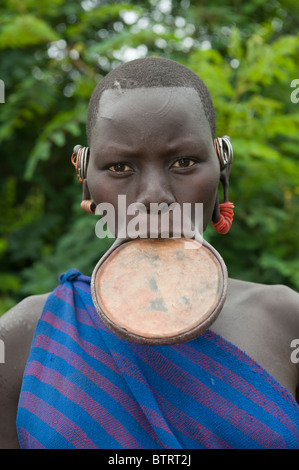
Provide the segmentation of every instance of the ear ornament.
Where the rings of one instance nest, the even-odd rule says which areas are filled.
[[[75,168],[78,178],[81,183],[86,178],[89,159],[89,148],[87,147],[83,147],[79,145],[76,145],[73,150],[73,153],[71,157],[71,161]]]
[[[93,200],[91,200],[86,178],[87,176],[87,171],[89,159],[89,147],[83,147],[80,145],[76,145],[73,150],[73,153],[71,157],[71,161],[75,168],[77,176],[79,180],[83,186],[83,198],[81,204],[81,208],[86,212],[91,214],[95,213],[96,206]]]
[[[216,221],[214,220],[212,221],[212,225],[215,231],[221,234],[225,234],[228,233],[232,225],[234,214],[234,204],[228,200],[228,193],[229,179],[230,167],[233,160],[233,150],[230,138],[227,136],[222,136],[224,137],[214,139],[214,147],[217,155],[219,159],[221,170],[221,174],[220,178],[222,182],[224,191],[224,202],[220,204],[218,202],[218,197],[216,202],[219,204],[219,210],[215,211],[218,216]]]

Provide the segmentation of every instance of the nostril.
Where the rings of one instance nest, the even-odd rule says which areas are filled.
[[[160,203],[154,202],[149,203],[145,204],[145,206],[147,214],[154,213],[161,213],[159,214],[167,213],[170,209],[171,204],[170,204],[166,202],[158,202]]]
[[[146,209],[147,215],[158,207],[160,213],[168,212],[171,205],[177,201],[171,189],[167,187],[167,183],[165,182],[164,186],[161,187],[161,184],[155,183],[150,184],[145,182],[142,190],[138,197],[137,201],[143,204]]]
[[[135,202],[130,205],[134,210],[139,212],[140,213],[144,213],[148,212],[147,205],[143,204],[145,203],[139,202]]]

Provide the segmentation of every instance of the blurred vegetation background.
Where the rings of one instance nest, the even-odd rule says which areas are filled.
[[[231,136],[235,157],[231,175],[230,199],[236,204],[234,225],[230,233],[223,237],[209,228],[206,237],[224,257],[231,277],[269,284],[283,283],[299,291],[299,179],[298,174],[299,130],[299,103],[290,101],[292,92],[299,98],[290,83],[299,77],[299,5],[297,0],[203,1],[181,0],[147,0],[135,2],[92,0],[2,0],[0,10],[0,78],[5,82],[5,103],[0,104],[1,179],[0,184],[0,314],[28,295],[43,293],[56,287],[58,275],[73,266],[90,276],[96,262],[109,245],[109,241],[100,241],[95,235],[95,216],[85,214],[80,210],[81,188],[70,161],[73,146],[78,143],[86,146],[85,125],[89,97],[97,82],[113,68],[123,62],[148,55],[164,56],[179,61],[194,70],[209,87],[217,112],[219,136],[226,134]]]

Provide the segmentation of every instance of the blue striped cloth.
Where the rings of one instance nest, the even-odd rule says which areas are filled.
[[[59,285],[48,298],[36,330],[29,358],[24,375],[17,416],[17,429],[21,448],[44,448],[59,449],[76,448],[139,449],[250,448],[299,448],[299,406],[289,392],[254,361],[239,349],[208,329],[202,336],[188,343],[170,346],[151,346],[134,344],[119,338],[107,329],[95,311],[90,292],[90,278],[73,269],[60,276]]]

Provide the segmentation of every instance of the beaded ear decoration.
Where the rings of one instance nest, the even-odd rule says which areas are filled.
[[[221,234],[225,234],[228,233],[232,225],[234,214],[234,204],[231,202],[227,201],[225,202],[224,202],[219,205],[220,211],[220,217],[218,221],[219,222],[212,222],[212,225],[215,231]]]
[[[230,166],[233,160],[233,150],[229,136],[224,136],[221,138],[216,138],[214,141],[214,147],[217,155],[219,159],[221,169],[223,174],[221,178],[223,184],[224,190],[224,202],[219,205],[220,214],[220,218],[216,222],[212,221],[212,225],[215,230],[216,231],[221,234],[226,234],[230,229],[233,221],[234,213],[234,204],[228,200],[228,180],[230,170]]]
[[[76,145],[73,150],[73,153],[71,157],[71,161],[75,168],[78,179],[82,183],[83,187],[83,196],[81,204],[81,207],[85,212],[94,214],[96,207],[95,203],[91,200],[90,195],[88,188],[86,179],[87,175],[87,171],[89,159],[89,148],[80,146],[81,145]]]

